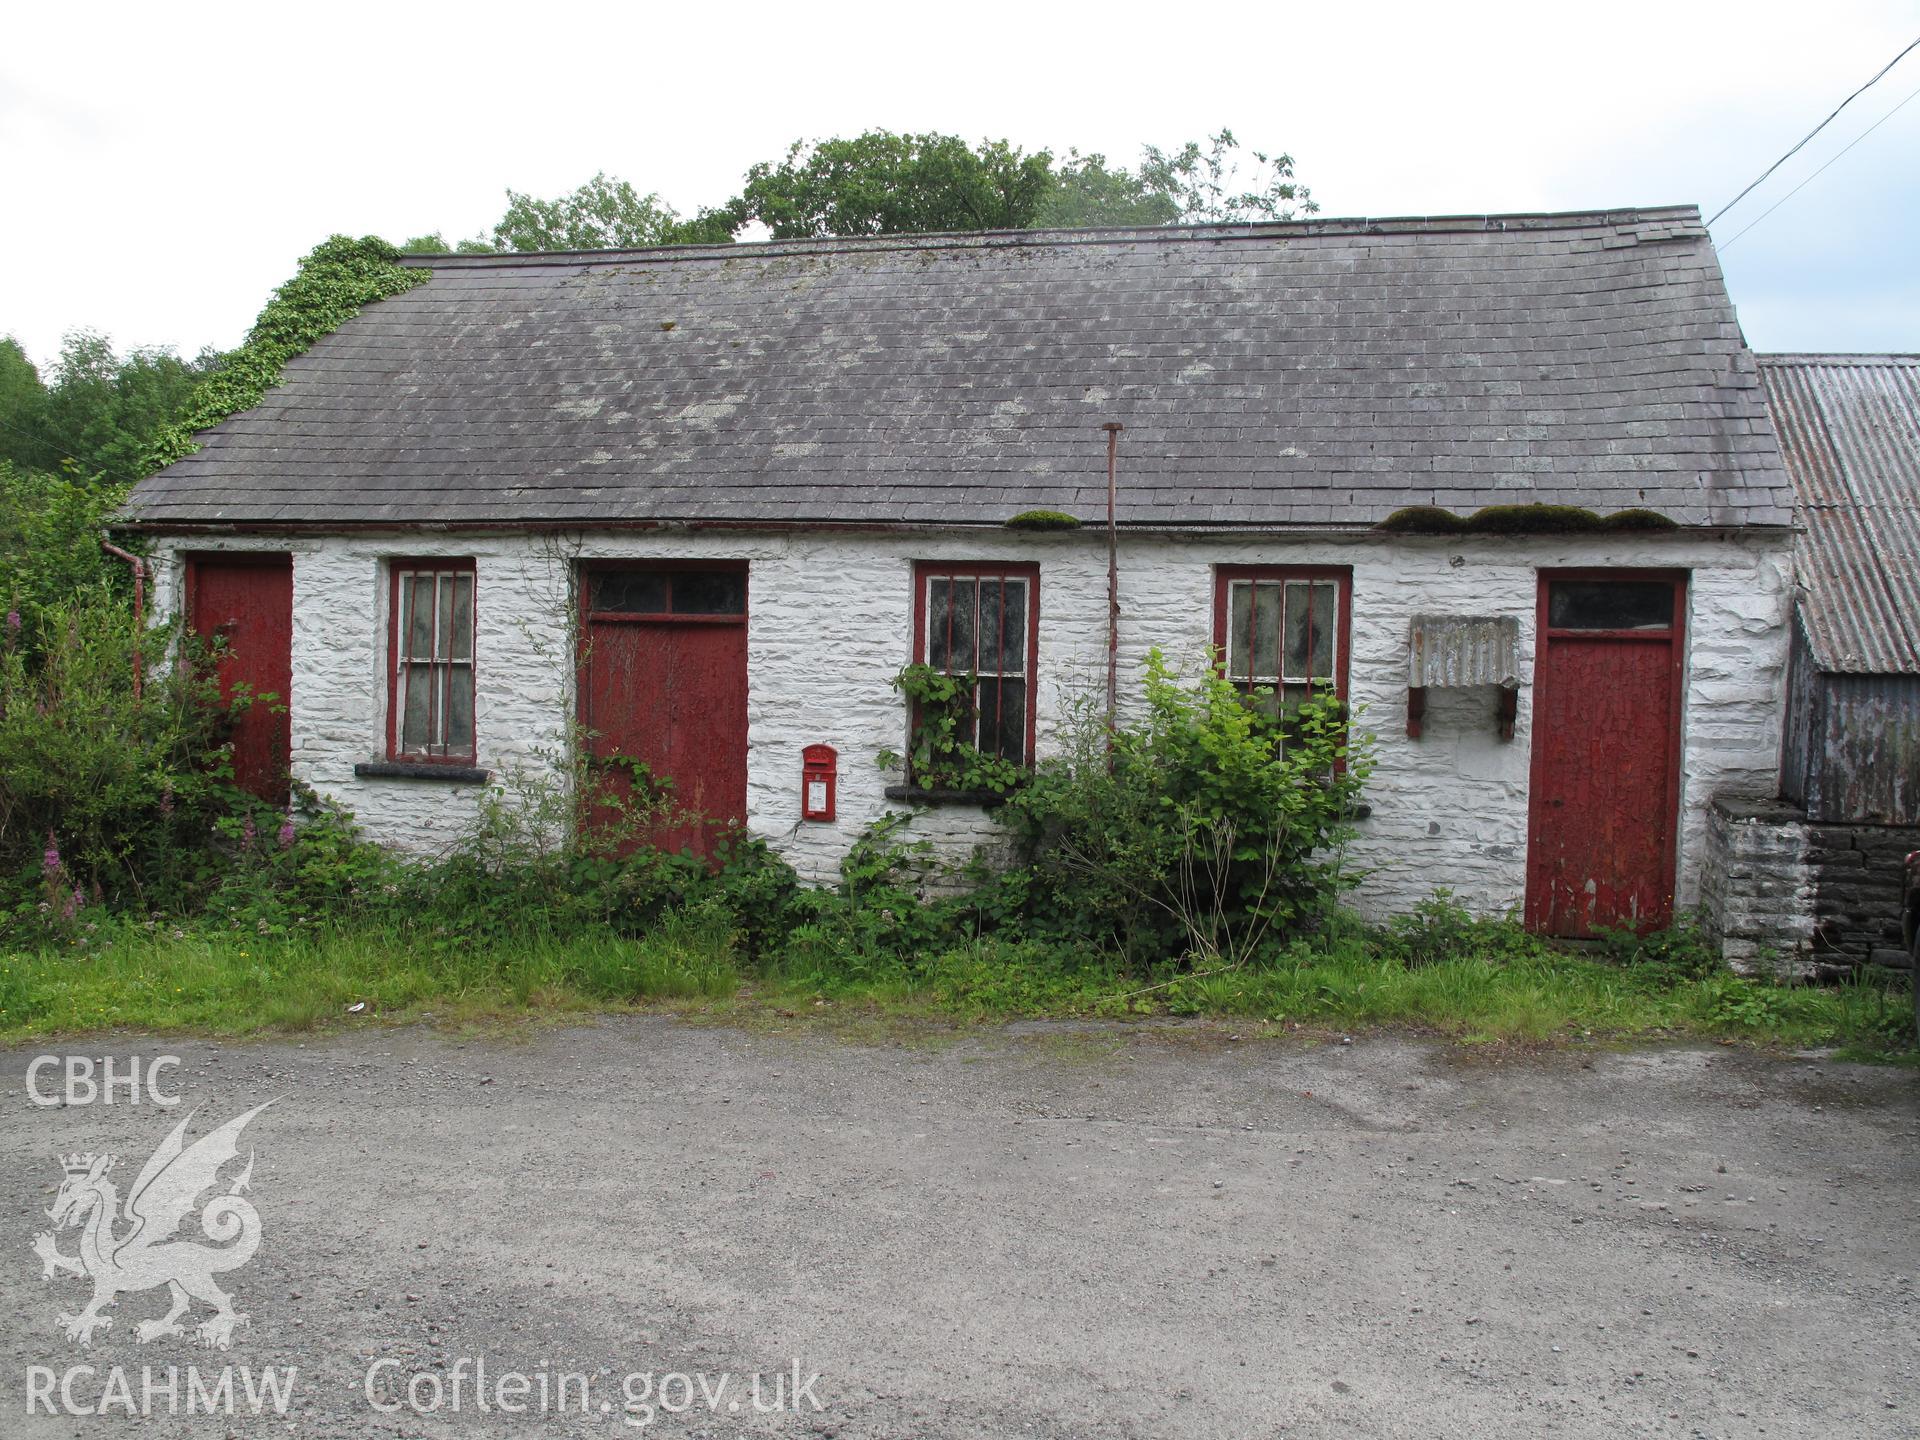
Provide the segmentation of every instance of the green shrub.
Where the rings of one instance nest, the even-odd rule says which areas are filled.
[[[924,663],[904,666],[891,683],[909,701],[911,726],[907,756],[884,753],[878,759],[888,767],[904,761],[913,783],[924,788],[1009,793],[1025,778],[1025,769],[1004,757],[987,755],[961,736],[971,729],[972,710],[977,692],[977,675],[950,675]]]
[[[1647,931],[1604,927],[1597,928],[1595,938],[1599,957],[1615,965],[1671,977],[1698,978],[1725,972],[1727,967],[1708,937],[1697,914],[1683,911],[1665,928]]]
[[[125,496],[125,488],[93,483],[71,470],[58,474],[19,469],[0,460],[0,611],[7,614],[5,644],[31,661],[46,638],[61,631],[49,618],[78,604],[115,599],[131,613],[131,584],[127,565],[101,550],[102,528]]]
[[[1450,889],[1436,887],[1431,896],[1414,904],[1408,913],[1392,917],[1372,938],[1378,951],[1412,968],[1459,960],[1502,961],[1539,955],[1544,943],[1509,917],[1491,919],[1476,917],[1454,900]]]
[[[245,811],[249,802],[234,788],[225,741],[246,697],[222,706],[215,682],[182,640],[183,662],[148,672],[142,697],[133,698],[134,623],[123,600],[100,586],[64,603],[43,607],[35,627],[10,627],[0,648],[0,897],[15,923],[72,911],[75,902],[173,910],[195,906],[219,874],[216,825]],[[166,652],[167,633],[154,630],[142,642],[148,659]]]
[[[1318,919],[1357,877],[1344,863],[1351,818],[1371,766],[1369,741],[1352,735],[1345,705],[1328,693],[1269,715],[1259,693],[1247,698],[1209,663],[1195,685],[1179,681],[1156,649],[1147,657],[1145,722],[1108,733],[1090,701],[1075,702],[1063,752],[1039,764],[1032,779],[995,813],[1012,830],[1018,854],[1031,873],[1026,922],[1039,934],[1084,937],[1146,965],[1173,955],[1234,965]]]
[[[411,877],[407,865],[388,850],[364,840],[349,814],[339,807],[321,803],[309,792],[299,791],[294,806],[283,814],[253,803],[215,823],[221,840],[222,878],[206,904],[206,915],[231,927],[272,935],[292,934],[300,928],[390,918],[407,908],[401,892]]]
[[[783,920],[787,933],[765,952],[785,977],[822,984],[844,981],[906,980],[917,957],[953,938],[953,906],[926,903],[919,893],[935,867],[930,843],[900,837],[911,817],[894,813],[870,824],[855,841],[841,862],[841,883],[833,889],[797,890]]]

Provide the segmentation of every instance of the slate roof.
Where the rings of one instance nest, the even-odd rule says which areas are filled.
[[[1687,525],[1788,525],[1791,493],[1713,250],[1693,206],[1598,213],[938,236],[521,256],[430,257],[431,282],[369,308],[293,363],[263,403],[205,434],[204,449],[140,484],[126,515],[159,527],[200,523],[284,526],[616,524],[658,522],[993,524],[1034,507],[1104,518],[1106,421],[1122,422],[1120,520],[1138,526],[1363,527],[1410,503],[1457,509],[1530,501],[1655,509]]]
[[[1802,590],[1800,607],[1816,662],[1826,672],[1920,675],[1920,355],[1761,355],[1760,372],[1796,494],[1802,531],[1796,544],[1796,571]]]

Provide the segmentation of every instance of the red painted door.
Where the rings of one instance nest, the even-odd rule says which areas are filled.
[[[1684,576],[1585,572],[1542,576],[1535,677],[1526,919],[1531,928],[1552,935],[1582,939],[1606,928],[1654,929],[1672,919],[1679,776],[1679,717],[1683,688]]]
[[[222,699],[231,701],[237,688],[244,687],[253,702],[237,721],[231,741],[235,780],[243,789],[274,805],[287,804],[290,736],[292,561],[287,553],[192,557],[188,569],[189,622],[194,632],[216,648],[218,678]]]
[[[615,801],[630,803],[634,792],[626,774],[603,763],[612,756],[641,761],[653,776],[671,780],[668,819],[620,836],[624,848],[644,844],[711,857],[719,838],[746,819],[747,763],[747,679],[746,568],[661,566],[644,569],[590,569],[584,576],[585,619],[580,670],[581,713],[594,781]],[[619,802],[595,808],[588,821],[605,826],[622,824]]]

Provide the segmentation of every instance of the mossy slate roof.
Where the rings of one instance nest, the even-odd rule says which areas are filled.
[[[1789,525],[1793,496],[1713,249],[1692,206],[1599,213],[912,237],[568,254],[421,258],[430,282],[368,308],[295,361],[265,401],[201,436],[204,448],[139,485],[126,517],[155,525],[595,525],[658,522],[987,524],[1036,507],[1105,518],[1105,421],[1122,422],[1119,519],[1130,526],[1365,526],[1406,505],[1573,504],[1602,511],[1647,506],[1689,526]]]

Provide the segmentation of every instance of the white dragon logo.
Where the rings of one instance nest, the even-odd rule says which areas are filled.
[[[244,1127],[270,1104],[269,1100],[186,1146],[183,1139],[192,1114],[181,1120],[139,1172],[126,1199],[123,1213],[116,1185],[106,1178],[117,1157],[81,1153],[61,1158],[66,1177],[46,1215],[58,1228],[84,1226],[77,1257],[60,1253],[53,1229],[38,1234],[32,1248],[44,1263],[44,1280],[62,1271],[93,1281],[92,1299],[78,1315],[59,1314],[58,1325],[69,1341],[88,1346],[96,1329],[110,1328],[114,1321],[100,1312],[120,1295],[167,1285],[173,1303],[164,1318],[139,1322],[135,1332],[142,1343],[186,1333],[179,1321],[194,1298],[214,1307],[215,1313],[195,1328],[201,1344],[229,1349],[234,1327],[247,1319],[215,1282],[215,1275],[243,1266],[258,1249],[261,1222],[253,1205],[241,1196],[250,1184],[253,1156],[225,1192],[206,1202],[200,1226],[213,1246],[173,1238],[201,1194],[217,1182],[219,1169],[238,1156],[237,1140]],[[124,1219],[133,1228],[117,1236],[114,1229]]]

